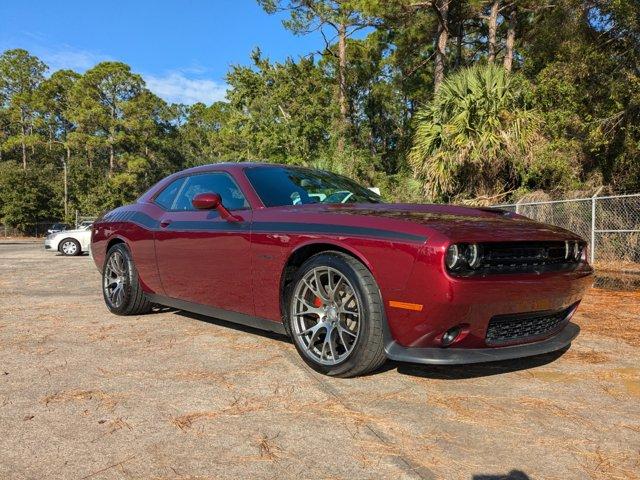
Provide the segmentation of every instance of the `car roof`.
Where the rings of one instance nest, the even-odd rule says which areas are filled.
[[[205,171],[218,170],[231,170],[252,167],[291,167],[291,165],[279,164],[275,163],[252,161],[248,161],[244,162],[224,162],[207,164],[190,168],[177,172],[172,175],[180,175]]]

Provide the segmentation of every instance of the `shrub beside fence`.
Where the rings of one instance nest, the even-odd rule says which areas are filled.
[[[640,194],[608,196],[536,202],[525,202],[513,204],[497,205],[493,208],[500,208],[518,213],[534,220],[559,226],[575,232],[588,241],[591,261],[599,267],[615,270],[640,272]]]

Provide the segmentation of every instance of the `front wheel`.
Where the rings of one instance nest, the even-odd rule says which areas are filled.
[[[135,266],[129,250],[125,244],[120,243],[111,247],[107,253],[102,273],[103,296],[106,306],[112,313],[120,315],[136,315],[151,312],[152,305],[148,300],[143,292]]]
[[[66,238],[60,242],[59,251],[65,256],[75,256],[81,254],[81,247],[80,243],[76,240],[72,238]]]
[[[327,375],[343,377],[353,377],[375,370],[385,362],[382,325],[384,321],[383,306],[378,287],[370,271],[355,258],[339,252],[324,252],[310,258],[298,270],[288,292],[288,306],[287,325],[299,354],[312,368]]]

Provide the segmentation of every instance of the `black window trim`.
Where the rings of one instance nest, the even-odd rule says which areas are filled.
[[[172,207],[174,206],[177,199],[182,192],[188,178],[202,175],[215,174],[222,174],[227,176],[243,195],[245,202],[249,206],[238,209],[229,209],[229,211],[241,211],[252,210],[250,203],[246,194],[233,176],[228,172],[220,170],[212,170],[208,171],[204,171],[195,173],[187,173],[179,176],[174,179],[167,185],[155,194],[151,200],[151,202],[165,212],[190,212],[199,211],[195,209],[190,210],[166,209],[157,202],[156,201],[157,197],[168,188],[176,181],[182,179],[183,181],[178,191],[174,197],[172,203]]]

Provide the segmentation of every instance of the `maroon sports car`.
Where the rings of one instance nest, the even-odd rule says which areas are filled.
[[[123,315],[148,313],[155,303],[289,335],[303,359],[315,369],[326,374],[346,377],[363,374],[380,366],[386,359],[429,364],[459,364],[518,358],[566,348],[580,331],[570,320],[591,280],[592,270],[587,261],[585,241],[567,230],[539,223],[500,209],[476,209],[444,205],[387,204],[375,193],[337,174],[305,168],[257,163],[212,164],[183,171],[163,179],[132,204],[112,210],[93,224],[91,251],[102,276],[103,295],[110,312]]]

